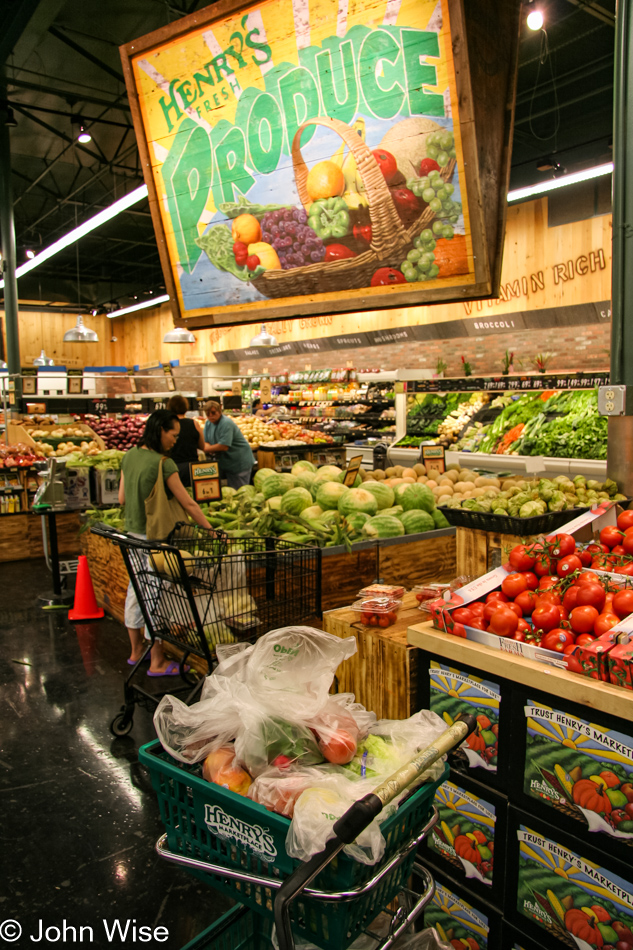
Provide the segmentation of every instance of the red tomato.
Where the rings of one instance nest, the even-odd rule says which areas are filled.
[[[576,648],[577,644],[573,642],[570,642],[563,647],[563,654],[568,655],[572,653]],[[589,636],[587,635],[581,635],[584,636]]]
[[[357,744],[352,735],[340,728],[333,736],[327,738],[323,738],[318,742],[319,748],[325,759],[332,763],[342,765],[349,763],[353,758],[356,752]]]
[[[576,650],[573,650],[568,657],[567,662],[567,669],[572,672],[580,674],[584,674],[583,668],[577,658],[577,654]]]
[[[518,595],[514,603],[521,608],[523,615],[530,616],[535,606],[536,606],[537,596],[533,590],[526,590]]]
[[[456,623],[450,632],[454,636],[462,638],[466,638],[466,631],[464,625]]]
[[[554,567],[552,559],[546,555],[539,555],[534,566],[534,571],[538,577],[542,577],[551,574]]]
[[[388,612],[387,614],[381,614],[378,619],[378,624],[381,628],[385,628],[391,625],[392,621],[391,616]]]
[[[372,150],[372,154],[376,160],[386,182],[389,184],[397,174],[398,170],[396,159],[389,151],[381,148]]]
[[[249,271],[253,271],[260,265],[261,261],[258,255],[252,254],[247,257],[246,261],[246,265]]]
[[[595,573],[591,571],[586,571],[581,573],[579,577],[575,582],[576,585],[592,584],[601,583],[599,576]]]
[[[233,244],[233,251],[237,264],[245,264],[248,257],[248,248],[246,244],[238,241]]]
[[[551,588],[537,593],[537,598],[536,607],[544,603],[551,603],[557,605],[561,605],[562,599],[559,593],[555,589]]]
[[[584,633],[577,636],[576,640],[575,642],[577,646],[582,646],[586,644],[595,641],[596,637],[588,633]]]
[[[518,625],[518,618],[516,614],[505,606],[501,605],[494,612],[490,621],[489,631],[501,637],[511,637],[516,630]]]
[[[559,626],[561,618],[559,609],[556,605],[547,603],[535,608],[532,615],[532,621],[535,627],[546,632]]]
[[[625,531],[629,528],[633,527],[633,508],[623,512],[618,516],[617,521],[617,526],[621,531]]]
[[[604,555],[602,554],[595,557],[594,558],[591,564],[591,567],[601,571],[612,572],[613,570],[613,562]]]
[[[572,630],[577,633],[593,633],[595,623],[598,618],[599,614],[598,610],[594,607],[588,605],[584,606],[576,607],[571,611],[570,620]]]
[[[501,606],[505,606],[505,604],[498,600],[493,600],[486,604],[484,608],[483,618],[489,623],[493,613]]]
[[[531,571],[526,571],[522,573],[526,580],[528,590],[534,590],[538,587],[539,579],[536,574]]]
[[[484,631],[487,629],[487,624],[481,616],[477,616],[471,621],[470,626],[476,629]]]
[[[581,550],[577,550],[577,554],[580,559],[582,563],[583,567],[589,567],[593,558],[593,555],[585,549]]]
[[[572,535],[564,533],[560,533],[546,538],[546,542],[551,543],[551,555],[556,558],[565,557],[576,552],[576,543]]]
[[[546,633],[541,642],[541,646],[545,649],[561,652],[566,645],[574,642],[574,634],[570,631],[559,628],[555,628]]]
[[[522,629],[517,628],[517,629],[510,639],[520,642],[526,642],[526,630]]]
[[[452,616],[456,622],[466,625],[470,625],[475,616],[470,609],[466,607],[460,607],[452,611]]]
[[[533,567],[536,560],[536,556],[526,550],[526,545],[518,545],[509,553],[509,562],[512,568],[516,571],[530,571]]]
[[[538,586],[538,591],[542,591],[556,586],[559,584],[559,579],[557,576],[549,575],[541,577]]]
[[[623,555],[627,553],[623,545],[622,544],[618,544],[612,549],[611,554],[614,555]]]
[[[584,584],[579,589],[576,606],[581,606],[590,605],[594,607],[600,612],[604,607],[606,598],[606,594],[603,587],[599,584]]]
[[[360,619],[362,624],[365,625],[370,625],[371,615],[366,613],[362,613]]]
[[[515,572],[508,575],[502,582],[502,591],[509,599],[515,599],[518,595],[527,590],[527,583],[524,575],[518,572]]]
[[[326,247],[324,260],[326,262],[357,257],[356,253],[345,245],[339,244],[331,244]]]
[[[520,606],[515,602],[511,602],[506,605],[507,609],[512,610],[519,618],[523,618],[523,612]]]
[[[631,613],[633,613],[633,590],[629,589],[617,592],[613,599],[612,606],[613,613],[617,615],[621,619],[626,617]]]
[[[626,576],[633,576],[633,562],[629,562],[621,565],[616,565],[616,572],[622,574]]]
[[[599,538],[601,543],[607,545],[610,549],[621,543],[623,535],[623,532],[616,526],[611,525],[603,528],[600,532]]]
[[[489,603],[493,601],[499,601],[503,603],[507,603],[509,601],[509,597],[502,591],[491,591],[486,597],[486,603]]]
[[[579,584],[574,584],[568,588],[563,597],[563,605],[568,612],[572,610],[577,604],[577,599],[581,588]]]
[[[591,542],[586,546],[586,550],[593,554],[608,553],[609,549],[607,545],[595,542]]]
[[[573,554],[564,557],[557,563],[557,574],[561,577],[566,577],[575,571],[580,571],[583,566],[579,557]]]
[[[370,281],[370,286],[386,286],[406,283],[406,279],[400,270],[390,267],[384,267],[376,270]]]
[[[532,631],[531,625],[523,618],[519,618],[519,621],[517,627],[517,632],[521,632],[525,634]]]
[[[630,534],[626,533],[622,541],[622,546],[626,554],[633,554],[633,532]]]
[[[484,612],[484,605],[481,601],[476,601],[469,604],[468,608],[475,617],[482,617]]]
[[[389,188],[396,209],[401,219],[406,220],[413,218],[420,212],[420,204],[415,194],[408,188],[404,186],[398,186]]]

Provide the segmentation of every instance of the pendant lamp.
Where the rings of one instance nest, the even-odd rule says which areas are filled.
[[[55,365],[53,359],[46,356],[43,348],[39,356],[33,360],[33,366],[40,367],[51,366]]]
[[[96,332],[88,328],[84,325],[82,316],[78,314],[76,326],[65,332],[63,339],[64,342],[100,342]]]
[[[197,342],[194,334],[185,327],[175,327],[166,333],[163,339],[163,343],[184,344],[189,344]]]
[[[252,346],[267,347],[276,346],[278,342],[275,337],[266,330],[265,324],[262,324],[260,333],[252,338],[249,345]]]

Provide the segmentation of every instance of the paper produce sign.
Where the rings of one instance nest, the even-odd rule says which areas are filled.
[[[332,0],[265,0],[256,4],[220,3],[122,47],[122,57],[167,285],[181,317],[193,320],[191,326],[225,325],[297,314],[297,305],[311,313],[372,308],[386,302],[407,304],[490,294],[493,281],[483,208],[490,205],[482,191],[462,0],[363,0],[354,6]],[[504,52],[503,76],[512,73],[512,43]],[[490,135],[482,150],[499,146]],[[493,201],[506,184],[504,170]]]

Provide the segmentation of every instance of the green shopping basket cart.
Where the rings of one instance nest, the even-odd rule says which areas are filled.
[[[418,846],[437,821],[437,812],[429,816],[435,792],[448,775],[448,767],[438,781],[425,783],[404,799],[397,812],[380,824],[387,845],[380,867],[362,864],[341,853],[346,844],[352,843],[388,803],[397,798],[439,758],[458,745],[477,727],[474,718],[466,715],[368,795],[358,801],[333,825],[334,835],[323,851],[304,863],[289,858],[284,847],[290,821],[245,798],[202,779],[199,766],[185,766],[168,755],[156,741],[139,749],[139,759],[149,770],[167,832],[156,843],[159,855],[181,865],[256,914],[251,931],[242,933],[242,943],[232,944],[224,929],[212,937],[213,927],[206,931],[207,938],[221,942],[204,944],[194,941],[188,948],[212,947],[221,950],[258,950],[271,945],[265,925],[276,924],[280,950],[293,950],[292,932],[326,950],[345,950],[405,887],[412,871]],[[425,890],[408,914],[401,915],[388,940],[380,945],[385,950],[421,912],[433,893],[434,883],[426,869],[416,865],[426,882]],[[241,917],[242,927],[252,926]]]

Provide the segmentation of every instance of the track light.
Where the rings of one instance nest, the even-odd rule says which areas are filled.
[[[89,132],[85,128],[82,123],[79,128],[79,132],[77,136],[77,141],[82,144],[86,144],[90,142],[92,138]]]
[[[5,127],[13,128],[17,127],[17,122],[12,108],[7,105],[5,107],[5,114],[4,123]]]
[[[28,248],[25,251],[25,255],[27,259],[31,260],[35,257],[35,253],[32,249]]]

